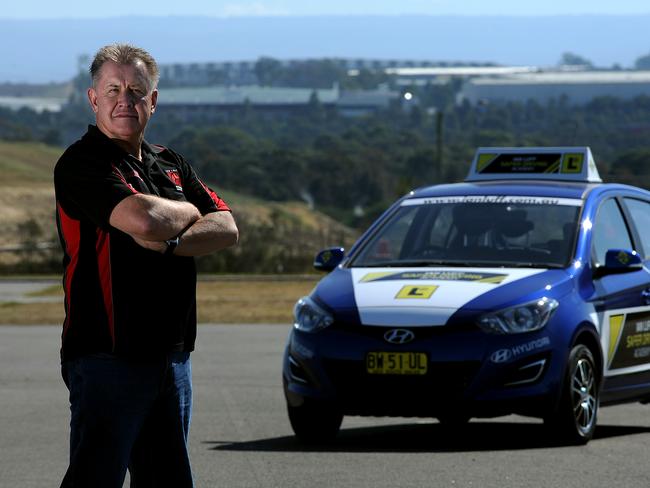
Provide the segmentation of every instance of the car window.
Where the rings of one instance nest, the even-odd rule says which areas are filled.
[[[384,227],[381,231],[379,238],[375,239],[365,252],[367,259],[373,262],[386,261],[392,261],[399,258],[400,250],[403,248],[405,239],[411,226],[417,212],[417,208],[411,207],[399,212],[399,217],[391,219]]]
[[[650,259],[650,203],[640,200],[626,197],[625,202],[635,227],[641,239],[641,245],[644,255],[644,259]]]
[[[537,197],[461,196],[425,199],[406,201],[372,237],[362,246],[358,255],[354,257],[351,266],[449,265],[454,266],[513,266],[562,267],[568,264],[572,256],[577,230],[577,221],[582,202],[577,199],[549,199]]]
[[[594,260],[596,264],[604,264],[607,250],[612,249],[627,249],[632,250],[633,247],[625,221],[617,203],[614,199],[609,199],[602,204],[599,208],[593,228],[592,247]]]

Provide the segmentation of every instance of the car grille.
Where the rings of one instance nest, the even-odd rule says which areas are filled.
[[[419,340],[442,336],[452,333],[476,332],[480,330],[474,323],[456,323],[453,327],[445,326],[421,327],[411,327],[407,324],[398,327],[394,326],[355,325],[337,322],[332,325],[332,329],[344,332],[354,336],[358,336],[381,340],[387,331],[397,328],[401,328],[408,329],[414,332]]]
[[[426,375],[371,375],[366,372],[364,363],[359,361],[335,360],[325,360],[324,367],[336,391],[339,402],[347,414],[401,416],[430,416],[440,411],[445,410],[462,400],[465,391],[475,376],[480,366],[480,361],[458,362],[430,362]]]

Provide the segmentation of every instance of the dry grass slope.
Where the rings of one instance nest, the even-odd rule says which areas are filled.
[[[45,183],[50,184],[52,180],[52,171],[59,156],[63,153],[63,149],[38,143],[28,143],[0,141],[0,171],[2,175],[2,187],[15,184],[22,186],[38,183]]]
[[[0,234],[0,246],[16,244],[20,244],[19,225],[31,219],[37,222],[43,230],[45,238],[51,239],[55,236],[54,217],[55,202],[52,181],[52,173],[55,164],[63,149],[36,143],[0,142],[0,173],[3,177],[0,181],[0,226],[3,230]]]
[[[0,234],[0,247],[22,244],[25,237],[20,225],[30,220],[36,222],[42,231],[39,240],[56,241],[55,212],[55,202],[52,181],[53,167],[64,149],[36,143],[16,143],[0,141],[0,226],[3,230]],[[303,202],[268,202],[233,192],[216,188],[217,192],[229,203],[235,216],[249,225],[264,225],[289,229],[298,229],[307,234],[311,234],[314,238],[306,238],[305,242],[311,247],[311,243],[318,241],[318,234],[326,230],[338,240],[337,244],[352,243],[356,233],[327,216],[311,210]],[[318,249],[309,249],[310,254]]]

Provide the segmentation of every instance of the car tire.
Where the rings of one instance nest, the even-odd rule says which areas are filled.
[[[599,377],[594,358],[589,348],[584,345],[580,344],[573,347],[569,356],[559,404],[557,411],[545,418],[545,424],[550,427],[555,437],[563,443],[574,445],[586,444],[593,437],[597,422],[597,417],[599,402]]]
[[[333,440],[336,436],[340,428],[343,418],[343,414],[332,404],[309,399],[305,399],[302,405],[298,406],[287,405],[289,419],[293,430],[297,438],[303,443],[310,444],[324,443]]]

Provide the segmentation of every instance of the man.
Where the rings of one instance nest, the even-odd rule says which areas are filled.
[[[70,462],[62,486],[87,487],[122,487],[128,467],[133,487],[193,487],[187,444],[191,410],[191,372],[189,354],[194,348],[196,333],[195,289],[196,274],[193,256],[209,253],[237,243],[238,230],[227,205],[201,181],[183,157],[165,147],[148,144],[144,139],[145,127],[156,108],[158,72],[156,62],[145,50],[125,44],[115,44],[100,49],[91,64],[92,85],[87,95],[97,121],[82,138],[67,149],[58,162],[54,172],[59,236],[64,250],[65,319],[62,336],[62,374],[70,393],[71,415]]]

